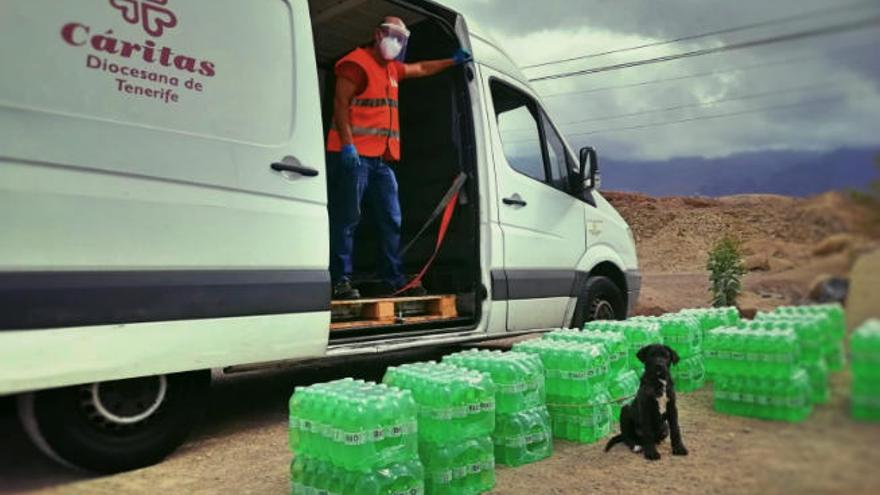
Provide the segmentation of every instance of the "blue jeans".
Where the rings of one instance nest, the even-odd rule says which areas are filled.
[[[360,157],[360,166],[355,168],[348,167],[342,161],[339,153],[327,153],[330,233],[330,273],[334,284],[351,278],[353,269],[354,235],[360,222],[363,205],[371,213],[378,228],[380,243],[379,273],[383,281],[394,289],[405,285],[406,279],[402,272],[402,264],[400,256],[401,214],[398,196],[398,187],[394,171],[380,158]]]

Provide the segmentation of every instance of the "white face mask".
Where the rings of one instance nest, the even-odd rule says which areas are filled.
[[[402,49],[402,44],[397,38],[390,36],[386,36],[380,41],[379,48],[381,54],[384,59],[389,61],[395,59],[400,53]]]

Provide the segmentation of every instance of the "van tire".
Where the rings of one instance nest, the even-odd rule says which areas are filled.
[[[18,410],[20,419],[28,435],[36,446],[51,458],[67,466],[102,473],[114,473],[148,466],[159,462],[181,445],[190,431],[202,416],[210,387],[211,373],[202,371],[139,378],[67,387],[25,394],[18,397]]]
[[[582,328],[585,322],[597,320],[624,320],[626,316],[626,304],[621,290],[610,278],[603,276],[594,276],[587,279],[578,299],[572,319],[571,328]]]

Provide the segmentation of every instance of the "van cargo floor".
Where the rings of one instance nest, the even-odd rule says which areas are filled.
[[[349,300],[331,301],[331,331],[421,323],[457,319],[456,295],[430,295],[432,296]]]

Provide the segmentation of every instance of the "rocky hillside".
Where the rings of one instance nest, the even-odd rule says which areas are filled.
[[[750,271],[745,280],[743,303],[760,308],[798,302],[806,296],[817,279],[829,276],[846,276],[856,256],[877,246],[879,240],[867,233],[868,211],[840,193],[834,192],[808,198],[796,198],[774,195],[741,195],[716,198],[694,197],[653,197],[640,194],[605,192],[604,196],[616,207],[632,227],[636,238],[641,268],[646,275],[642,304],[645,312],[706,305],[708,301],[708,284],[705,266],[709,250],[717,239],[728,233],[737,236],[743,243],[746,265]]]

